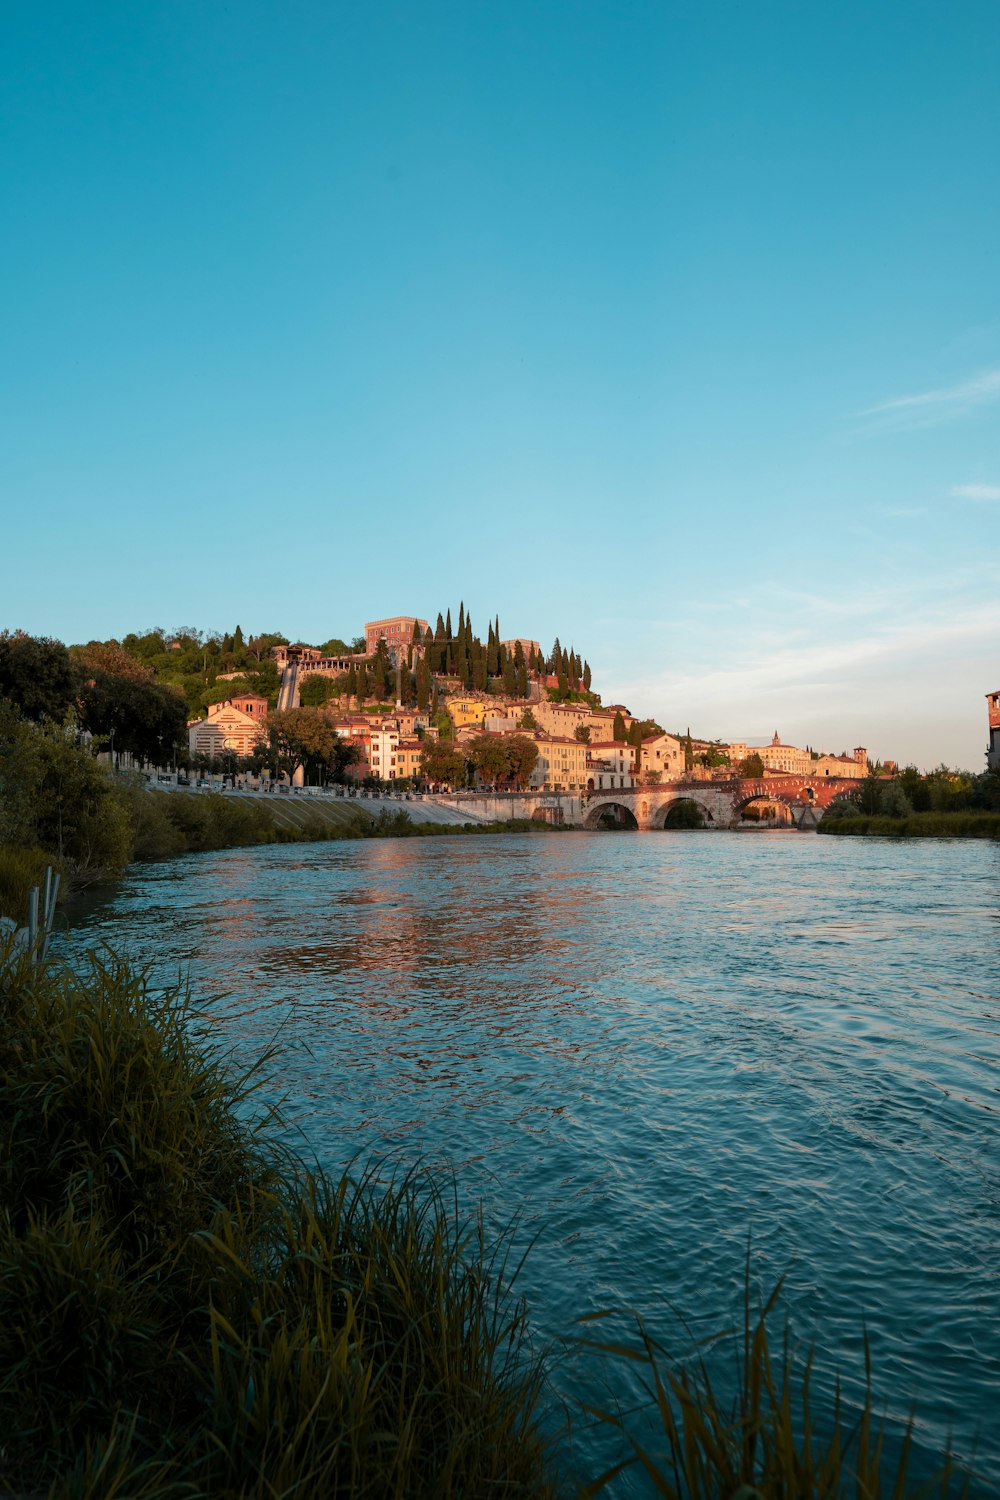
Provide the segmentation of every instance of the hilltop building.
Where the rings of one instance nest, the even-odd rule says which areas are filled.
[[[379,640],[385,639],[393,664],[397,663],[400,655],[404,656],[413,639],[414,625],[419,628],[421,641],[429,628],[428,622],[413,616],[395,616],[365,623],[364,631],[368,654],[373,655],[377,649]]]
[[[541,647],[539,642],[528,638],[513,638],[499,642],[512,659],[515,654],[517,645],[520,644],[526,661],[530,658],[533,652],[537,657],[541,655]]]

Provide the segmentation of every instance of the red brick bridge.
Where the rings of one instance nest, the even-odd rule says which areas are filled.
[[[858,781],[852,778],[799,776],[791,774],[760,778],[735,778],[724,781],[680,781],[630,789],[608,789],[587,794],[582,807],[584,827],[595,828],[612,822],[642,830],[662,829],[673,807],[679,802],[692,802],[700,809],[708,827],[727,829],[738,825],[745,809],[757,800],[781,803],[789,808],[794,822],[800,828],[816,827],[833,799],[857,789]]]

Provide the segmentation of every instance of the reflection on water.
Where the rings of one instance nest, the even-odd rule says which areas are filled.
[[[795,836],[503,837],[287,847],[198,856],[139,871],[65,941],[68,950],[127,932],[130,949],[167,978],[188,967],[212,1025],[246,1062],[277,1037],[274,1088],[310,1149],[333,1168],[360,1155],[449,1163],[470,1203],[481,1197],[498,1225],[516,1213],[540,1237],[523,1276],[539,1327],[556,1332],[593,1307],[639,1307],[657,1327],[669,1301],[701,1332],[716,1331],[732,1314],[749,1229],[762,1283],[785,1273],[795,1332],[816,1337],[819,1366],[857,1365],[863,1313],[873,1341],[877,1388],[900,1421],[917,1400],[921,1455],[941,1451],[949,1429],[966,1455],[978,1430],[980,1466],[1000,1473],[1000,1349],[997,916],[1000,909],[1000,849],[979,843],[908,846]],[[594,1373],[568,1366],[562,1378],[579,1390]]]

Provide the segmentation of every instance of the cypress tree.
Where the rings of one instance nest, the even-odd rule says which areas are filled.
[[[460,601],[460,609],[458,625],[458,637],[460,641],[464,638],[465,630],[465,620],[464,601]]]
[[[584,690],[589,692],[591,688],[592,677],[591,673],[591,669],[588,662],[584,661],[583,666],[583,674],[582,678]]]
[[[452,624],[450,611],[450,607],[449,607],[446,618],[445,627],[445,639],[450,642],[452,639]]]
[[[613,723],[613,741],[620,743],[627,743],[627,733],[624,718],[620,711],[616,711]]]
[[[419,709],[426,710],[428,706],[430,695],[430,674],[426,659],[421,659],[418,664],[416,675],[416,701]]]
[[[440,612],[438,612],[436,626],[434,634],[434,641],[439,642],[445,641],[446,636],[446,630],[445,623]]]
[[[347,677],[347,689],[348,695],[351,700],[355,700],[357,695],[358,687],[358,673],[354,662],[352,661],[349,667]]]

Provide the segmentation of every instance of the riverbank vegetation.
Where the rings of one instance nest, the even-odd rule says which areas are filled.
[[[822,834],[953,838],[1000,838],[1000,767],[978,774],[950,770],[943,766],[924,776],[911,766],[891,778],[870,773],[851,794],[834,800],[817,829]]]
[[[144,979],[109,956],[95,958],[82,978],[6,950],[0,959],[0,1490],[9,1495],[177,1500],[202,1496],[433,1495],[555,1494],[535,1416],[541,1369],[527,1348],[524,1309],[506,1292],[502,1261],[487,1248],[481,1222],[458,1223],[453,1203],[416,1176],[385,1186],[326,1178],[285,1153],[265,1122],[246,1123],[258,1073],[232,1080],[221,1057],[198,1042],[194,1017],[181,994],[153,995]]]
[[[494,825],[421,823],[410,808],[351,798],[245,798],[208,791],[158,791],[148,788],[142,775],[114,775],[96,757],[73,721],[32,723],[0,698],[0,908],[24,922],[28,892],[49,863],[62,874],[62,900],[86,885],[116,879],[131,862],[173,857],[185,853],[268,844],[379,837],[444,836],[471,833],[549,830],[547,825],[523,819]]]
[[[743,1323],[728,1341],[738,1374],[735,1400],[721,1395],[710,1374],[708,1350],[680,1362],[668,1360],[648,1333],[609,1336],[604,1315],[585,1319],[574,1347],[640,1363],[650,1382],[652,1428],[611,1398],[577,1409],[555,1440],[543,1435],[542,1412],[552,1410],[545,1365],[531,1346],[525,1308],[512,1292],[505,1245],[491,1249],[480,1216],[464,1221],[453,1196],[427,1177],[338,1179],[314,1170],[287,1150],[277,1116],[253,1107],[271,1057],[235,1077],[184,992],[160,992],[105,950],[78,975],[7,946],[0,953],[0,1490],[14,1500],[199,1500],[203,1495],[302,1500],[316,1496],[595,1497],[629,1466],[645,1472],[655,1493],[698,1500],[911,1496],[906,1453],[888,1462],[867,1379],[860,1403],[818,1414],[810,1395],[811,1368],[769,1344],[767,1322],[775,1297],[753,1316],[748,1261]],[[582,1481],[573,1474],[573,1435],[590,1421],[612,1426],[621,1456],[606,1473]],[[962,1493],[946,1462],[935,1494]]]

